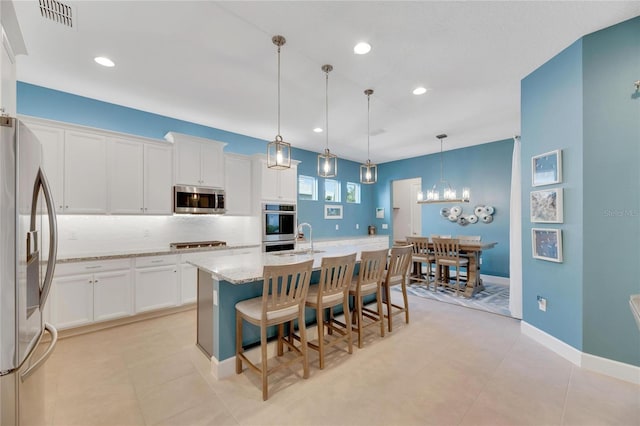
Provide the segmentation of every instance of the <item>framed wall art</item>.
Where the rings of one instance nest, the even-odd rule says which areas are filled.
[[[560,263],[562,262],[562,231],[559,229],[554,229],[532,228],[532,242],[533,258]]]
[[[562,150],[556,150],[532,157],[532,186],[540,186],[561,183],[562,181]]]
[[[343,206],[341,205],[333,205],[325,204],[324,207],[324,218],[327,219],[342,219],[343,217]]]
[[[563,188],[554,188],[545,190],[533,191],[530,194],[530,221],[533,223],[563,223]]]

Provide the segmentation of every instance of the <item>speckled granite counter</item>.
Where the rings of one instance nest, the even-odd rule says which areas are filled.
[[[248,244],[244,245],[232,245],[213,247],[192,248],[186,249],[159,248],[120,250],[112,252],[98,253],[67,254],[59,256],[57,260],[58,264],[78,262],[102,260],[109,260],[151,256],[179,254],[192,253],[203,253],[215,251],[226,251],[236,249],[251,248],[257,248],[260,250],[261,245],[255,244]]]

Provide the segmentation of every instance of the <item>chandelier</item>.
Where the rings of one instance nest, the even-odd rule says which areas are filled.
[[[427,191],[426,196],[421,190],[417,195],[417,200],[418,204],[444,203],[461,202],[469,202],[470,194],[469,188],[463,188],[460,197],[456,190],[450,185],[448,181],[444,179],[443,166],[443,139],[447,137],[446,133],[435,136],[440,140],[441,149],[440,152],[440,180],[433,185],[431,189]]]

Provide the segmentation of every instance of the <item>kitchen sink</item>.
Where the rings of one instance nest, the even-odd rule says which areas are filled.
[[[301,250],[287,251],[280,252],[274,253],[270,253],[276,256],[289,256],[306,255],[304,254],[310,255],[318,253],[324,253],[324,251],[322,250],[317,250],[299,249]]]

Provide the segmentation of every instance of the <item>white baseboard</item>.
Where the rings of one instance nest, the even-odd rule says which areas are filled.
[[[521,320],[521,333],[531,338],[579,367],[622,380],[640,385],[640,367],[600,357],[582,352],[560,340],[537,328]]]
[[[215,357],[211,357],[211,372],[214,377],[219,380],[229,377],[235,374],[235,356],[232,357],[219,362]]]
[[[507,286],[511,285],[510,284],[510,279],[507,277],[502,277],[489,275],[481,274],[481,279],[486,282],[488,282],[493,284],[497,284]]]

